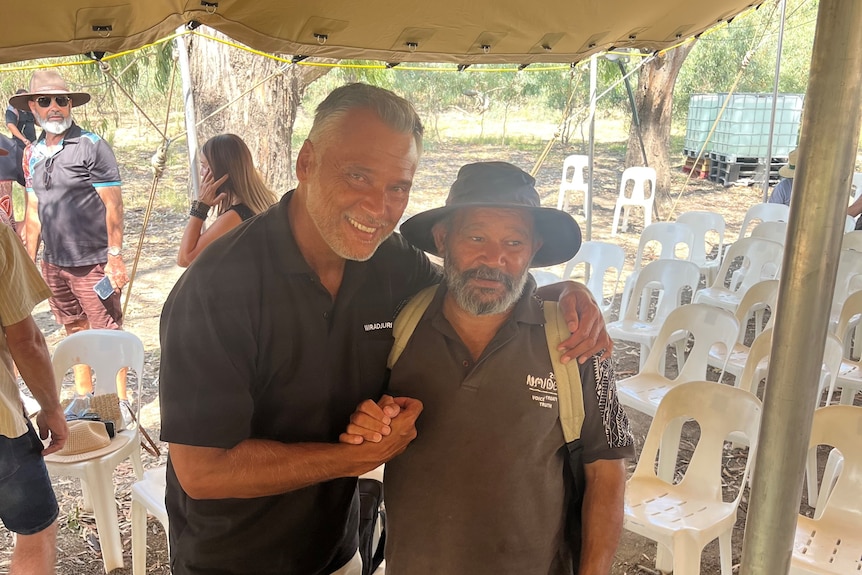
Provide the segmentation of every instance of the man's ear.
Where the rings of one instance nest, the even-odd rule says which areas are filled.
[[[35,115],[37,110],[37,106],[36,102],[32,100],[28,100],[28,105],[30,109],[31,113]]]
[[[439,255],[445,253],[445,241],[448,234],[448,226],[442,222],[437,222],[432,228],[432,233],[437,251]]]
[[[310,141],[306,139],[303,144],[297,156],[296,169],[296,177],[299,182],[303,182],[307,180],[313,169],[315,160],[315,153],[314,146]]]

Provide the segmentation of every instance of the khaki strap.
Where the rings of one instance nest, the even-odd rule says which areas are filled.
[[[569,330],[556,302],[544,301],[544,307],[546,336],[550,358],[553,366],[557,386],[559,410],[559,416],[566,443],[579,439],[584,417],[583,395],[578,360],[573,360],[564,365],[560,360],[560,353],[557,349],[558,345],[570,336]]]

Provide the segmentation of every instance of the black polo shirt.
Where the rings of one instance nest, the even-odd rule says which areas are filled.
[[[476,361],[441,311],[446,288],[440,287],[390,374],[389,393],[421,399],[425,408],[416,423],[418,436],[403,454],[386,464],[384,492],[387,512],[386,573],[396,575],[572,575],[571,551],[564,535],[569,493],[564,476],[567,452],[559,417],[555,379],[544,328],[544,314],[540,302],[533,294],[536,285],[530,279],[512,314]],[[625,414],[616,398],[614,377],[610,361],[597,363],[594,358],[580,366],[585,415],[581,435],[585,462],[634,456],[633,439]]]
[[[365,399],[378,397],[382,393],[396,307],[418,290],[439,280],[437,271],[423,255],[397,234],[386,240],[368,262],[347,261],[338,296],[333,300],[301,255],[289,226],[287,210],[292,194],[288,192],[277,206],[246,222],[207,248],[180,279],[163,308],[160,331],[162,349],[160,373],[161,436],[164,441],[190,445],[229,448],[248,438],[262,438],[285,442],[337,442],[356,406]],[[343,478],[277,496],[237,500],[193,500],[184,493],[168,460],[166,504],[169,516],[173,574],[326,574],[345,564],[358,546],[358,501],[355,478]]]

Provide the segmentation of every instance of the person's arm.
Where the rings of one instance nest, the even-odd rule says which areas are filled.
[[[30,141],[18,128],[16,123],[7,123],[7,127],[10,131],[13,136],[25,144],[25,145],[30,143]]]
[[[584,465],[586,483],[582,511],[582,534],[580,563],[578,575],[609,575],[622,529],[626,472],[623,460],[598,460]]]
[[[576,358],[582,365],[595,354],[600,354],[600,359],[610,358],[613,351],[613,342],[606,330],[602,313],[589,290],[585,285],[569,280],[541,287],[536,292],[543,300],[557,300],[572,336],[561,343],[557,349],[562,352],[561,360],[564,364]]]
[[[360,445],[313,443],[286,444],[271,440],[247,439],[229,449],[193,446],[170,443],[171,461],[183,490],[195,499],[255,498],[285,493],[341,477],[356,477],[375,468],[400,454],[416,436],[415,421],[423,409],[420,401],[411,399],[403,401],[399,415],[391,424],[392,433],[379,442],[367,442]]]
[[[854,217],[856,217],[862,214],[862,194],[860,197],[853,202],[847,209],[847,215]]]
[[[234,211],[228,211],[221,214],[211,226],[201,233],[204,225],[205,219],[190,214],[180,245],[177,258],[177,264],[182,267],[188,267],[201,252],[212,242],[240,224],[243,219]],[[209,206],[214,206],[227,197],[225,193],[217,193],[220,186],[228,179],[229,175],[225,174],[215,181],[210,170],[202,168],[200,191],[199,201]]]
[[[106,223],[108,239],[109,253],[111,248],[123,248],[123,209],[122,194],[120,186],[96,186],[96,190],[105,206],[106,210]],[[121,289],[129,282],[121,250],[118,255],[109,255],[105,267],[105,274],[110,280],[115,289]]]
[[[25,194],[26,198],[23,232],[23,239],[29,258],[35,262],[41,240],[41,224],[38,213],[38,200],[36,194],[31,190],[27,190]]]
[[[64,446],[68,432],[65,417],[59,401],[58,388],[55,380],[49,352],[44,337],[32,317],[28,315],[24,320],[4,327],[6,341],[12,357],[25,383],[41,407],[37,420],[41,439],[47,439],[50,435],[51,443],[42,453],[46,455],[57,451]]]

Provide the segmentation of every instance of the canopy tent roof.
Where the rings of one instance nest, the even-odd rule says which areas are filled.
[[[754,0],[549,0],[539,3],[516,0],[442,0],[415,2],[400,0],[318,0],[314,1],[280,0],[46,0],[38,6],[39,16],[17,20],[0,38],[0,63],[91,52],[117,52],[135,48],[165,37],[192,21],[208,25],[247,45],[263,51],[296,55],[403,62],[505,63],[576,62],[596,52],[618,47],[635,47],[653,51],[669,47],[764,1]]]

